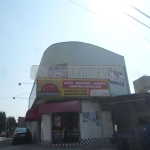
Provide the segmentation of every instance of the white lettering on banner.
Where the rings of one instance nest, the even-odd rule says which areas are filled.
[[[64,81],[64,84],[69,84],[69,85],[74,83],[72,82],[68,82]]]
[[[104,82],[94,82],[94,85],[106,85],[106,83]]]
[[[93,76],[93,72],[91,68],[84,68],[84,77],[87,78],[92,78]]]
[[[101,88],[101,86],[97,86],[89,85],[84,85],[84,88]]]
[[[45,78],[43,77],[56,78],[94,78],[109,79],[109,73],[110,71],[114,71],[118,72],[120,71],[119,66],[66,66],[59,65],[55,66],[33,66],[31,70],[31,75],[30,73],[31,78],[36,78],[40,77]]]
[[[91,82],[76,82],[76,84],[91,84]]]
[[[81,68],[75,68],[74,71],[74,77],[77,78],[82,78],[83,76],[83,69]]]
[[[104,68],[106,67],[97,66],[89,68],[91,67],[80,67],[80,65],[78,69],[78,66],[70,69],[69,65],[68,67],[68,78],[109,78],[109,71],[110,69],[115,71],[119,71],[119,67],[114,68],[108,67]]]
[[[83,85],[69,85],[69,88],[83,88]]]
[[[92,89],[94,90],[91,90],[90,96],[110,96],[109,90],[98,90]]]

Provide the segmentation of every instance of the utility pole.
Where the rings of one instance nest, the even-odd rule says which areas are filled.
[[[9,116],[8,118],[8,138],[9,136]]]

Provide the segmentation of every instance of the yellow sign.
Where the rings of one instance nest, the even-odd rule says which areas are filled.
[[[37,82],[37,94],[40,98],[41,96],[48,97],[60,96],[71,97],[80,97],[97,96],[110,96],[109,88],[109,84],[108,80],[96,79],[57,79],[43,78],[39,78]]]

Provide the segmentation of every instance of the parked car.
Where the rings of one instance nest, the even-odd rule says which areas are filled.
[[[116,144],[119,150],[126,150],[128,148],[141,148],[146,149],[150,148],[150,124],[146,124],[148,125],[142,125],[136,128],[132,131],[127,133],[120,133],[112,135],[110,139],[111,143],[112,144]]]
[[[13,145],[17,143],[23,142],[27,142],[31,143],[32,141],[32,137],[31,133],[28,128],[17,128],[14,133],[13,136],[13,144],[12,142]]]
[[[7,132],[6,131],[2,131],[0,135],[2,137],[6,137],[7,136]]]

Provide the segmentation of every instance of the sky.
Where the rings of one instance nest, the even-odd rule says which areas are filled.
[[[149,63],[150,57],[150,29],[127,16],[126,13],[134,17],[150,27],[150,19],[140,13],[129,5],[133,5],[146,14],[150,16],[150,1],[148,0],[97,0],[22,0],[0,0],[0,52],[1,56],[0,63],[0,76],[1,82],[0,91],[0,111],[5,111],[7,116],[14,116],[17,120],[19,116],[25,116],[26,112],[28,109],[28,99],[32,88],[32,84],[23,84],[19,87],[18,83],[31,83],[35,82],[30,77],[30,68],[34,65],[39,65],[44,51],[52,44],[67,41],[78,41],[92,44],[109,50],[124,56],[130,85],[131,93],[134,93],[133,81],[144,75],[150,75]],[[11,98],[16,96],[16,99]]]

